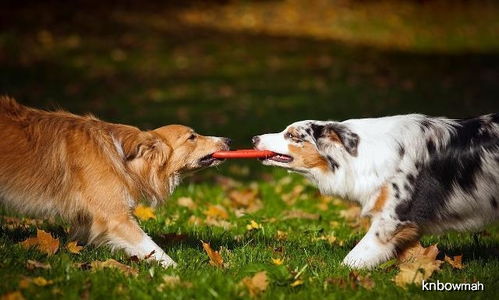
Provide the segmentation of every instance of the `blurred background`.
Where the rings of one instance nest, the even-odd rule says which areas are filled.
[[[264,132],[279,131],[293,121],[304,119],[345,119],[415,112],[461,118],[499,110],[499,1],[464,1],[286,0],[232,0],[104,1],[29,0],[25,1],[4,1],[0,10],[0,93],[12,96],[25,104],[46,109],[62,108],[77,113],[90,112],[107,121],[126,123],[148,129],[171,123],[186,124],[205,134],[229,136],[235,140],[235,147],[250,147],[250,136]],[[247,162],[251,170],[260,168],[257,162]]]

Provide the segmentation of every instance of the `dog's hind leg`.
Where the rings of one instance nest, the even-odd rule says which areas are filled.
[[[107,216],[104,218],[96,218],[93,222],[90,231],[90,238],[93,242],[98,244],[105,243],[109,245],[114,249],[123,249],[128,255],[137,257],[143,259],[150,259],[158,261],[164,267],[176,266],[176,264],[138,225],[136,221],[128,213],[112,216]]]
[[[411,223],[401,223],[394,220],[386,220],[382,218],[376,218],[373,222],[370,228],[366,234],[361,240],[350,252],[343,261],[344,264],[352,268],[373,268],[382,263],[394,257],[396,253],[419,239],[420,235],[418,227]]]

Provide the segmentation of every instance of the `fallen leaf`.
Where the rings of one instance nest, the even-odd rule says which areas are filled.
[[[293,189],[290,193],[282,195],[282,200],[288,205],[293,205],[297,202],[296,201],[304,190],[306,188],[302,185],[295,185]]]
[[[136,217],[143,221],[146,221],[150,219],[156,219],[155,212],[154,214],[154,209],[151,207],[146,206],[141,204],[139,204],[134,210],[134,212],[133,212]]]
[[[216,218],[210,217],[209,217],[203,222],[207,225],[210,226],[221,227],[227,230],[233,227],[233,225],[232,224],[225,220],[221,220]]]
[[[200,218],[193,215],[189,218],[188,223],[195,226],[199,226],[204,224],[204,223],[203,219]]]
[[[197,207],[197,206],[192,199],[193,198],[187,197],[180,197],[177,201],[178,205],[184,207],[185,207],[191,210],[195,210]]]
[[[354,221],[360,218],[361,210],[362,209],[358,206],[352,206],[347,209],[343,210],[340,211],[340,216],[346,220],[347,221]]]
[[[206,243],[202,241],[201,240],[203,248],[209,257],[210,259],[210,264],[217,267],[223,268],[224,266],[224,262],[222,257],[219,252],[212,249],[209,243]]]
[[[32,283],[33,283],[38,286],[41,287],[49,285],[53,283],[54,282],[50,280],[46,280],[44,277],[40,277],[40,276],[32,279]]]
[[[80,254],[80,252],[83,248],[82,246],[78,246],[76,241],[71,241],[66,244],[66,249],[71,253],[76,254]]]
[[[440,270],[440,266],[444,262],[436,259],[438,253],[438,249],[436,245],[432,245],[426,248],[422,247],[420,243],[418,243],[407,249],[399,256],[399,267],[400,271],[394,278],[396,285],[403,287],[409,284],[421,285],[422,281],[428,279],[436,271]]]
[[[249,222],[251,223],[246,226],[246,227],[248,231],[261,229],[263,227],[261,226],[263,225],[259,224],[253,220],[252,220]]]
[[[298,286],[303,285],[304,281],[302,280],[298,280],[300,279],[296,280],[290,284],[291,287],[295,287]]]
[[[282,265],[284,261],[283,259],[279,258],[271,258],[273,264],[276,265]]]
[[[228,196],[231,201],[232,206],[236,208],[242,208],[249,213],[253,213],[259,210],[264,206],[260,199],[258,199],[258,190],[253,189],[249,188],[249,189],[231,191]]]
[[[37,268],[44,269],[46,270],[51,269],[51,265],[48,263],[45,264],[34,260],[27,260],[26,266],[28,270],[33,270]]]
[[[262,293],[267,289],[268,285],[268,281],[266,271],[256,273],[253,277],[247,277],[243,278],[241,282],[247,289],[251,297],[256,297]]]
[[[357,284],[366,289],[370,290],[374,288],[375,284],[370,275],[366,275],[364,276],[354,271],[351,271],[349,275],[349,278]]]
[[[16,291],[1,295],[0,298],[2,300],[23,300],[25,299],[21,293],[22,292]]]
[[[208,217],[210,217],[222,219],[227,219],[229,216],[226,209],[223,206],[219,205],[210,205],[206,211],[203,213]]]
[[[317,220],[320,218],[320,214],[316,214],[305,212],[301,210],[291,210],[285,212],[283,218],[284,220],[293,219],[302,219]]]
[[[284,241],[282,240],[287,240],[288,235],[287,233],[283,231],[277,230],[276,236],[277,240],[279,240]]]
[[[161,292],[166,288],[174,288],[178,287],[189,288],[193,287],[191,282],[185,282],[181,281],[180,277],[178,276],[165,275],[162,277],[163,281],[157,288],[157,290]]]
[[[92,261],[90,265],[92,270],[101,270],[105,268],[112,268],[117,269],[127,275],[134,275],[134,276],[138,275],[138,270],[129,266],[123,264],[113,259],[109,259],[105,261]]]
[[[345,241],[340,240],[332,233],[328,235],[323,235],[313,238],[312,241],[325,241],[332,245],[336,243],[340,246],[342,246],[344,242]]]
[[[29,238],[20,243],[24,248],[28,249],[35,246],[38,250],[47,254],[50,256],[56,253],[59,247],[59,239],[53,238],[51,234],[37,228],[37,236]]]
[[[462,255],[452,257],[452,258],[446,255],[445,254],[444,260],[448,263],[454,268],[459,269],[463,269],[464,267],[462,263]]]

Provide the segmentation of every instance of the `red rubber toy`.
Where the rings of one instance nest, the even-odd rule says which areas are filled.
[[[267,158],[276,155],[274,152],[266,150],[241,149],[243,150],[223,151],[216,152],[212,155],[214,158],[221,159],[226,159],[247,158]]]

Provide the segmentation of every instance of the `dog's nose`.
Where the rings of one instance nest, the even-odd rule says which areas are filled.
[[[230,145],[232,143],[232,139],[228,138],[224,138],[224,140],[225,144]]]
[[[259,143],[260,139],[260,137],[258,136],[253,136],[252,139],[252,141],[255,146]]]

